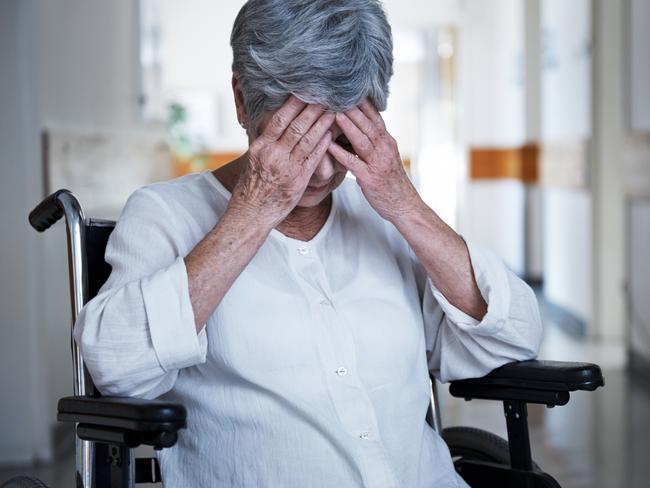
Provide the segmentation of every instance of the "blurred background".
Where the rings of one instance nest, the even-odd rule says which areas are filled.
[[[593,393],[576,393],[567,406],[551,410],[529,407],[533,456],[566,487],[648,487],[650,439],[650,50],[650,1],[636,0],[384,0],[394,36],[395,71],[386,118],[389,129],[398,142],[404,162],[425,200],[458,232],[493,249],[538,292],[546,328],[541,358],[597,362],[604,369],[607,386]],[[69,300],[64,226],[61,222],[41,236],[28,227],[27,214],[45,195],[65,186],[78,196],[88,216],[116,219],[129,194],[141,185],[215,167],[236,158],[247,147],[232,101],[229,33],[242,0],[1,0],[0,5],[0,417],[0,481],[18,473],[36,473],[55,486],[73,486],[73,437],[69,426],[55,422],[56,399],[72,394]],[[466,404],[444,396],[443,424],[479,426],[506,435],[501,406],[474,401]]]

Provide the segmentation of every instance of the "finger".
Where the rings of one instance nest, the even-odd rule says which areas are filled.
[[[335,159],[353,173],[357,177],[366,170],[366,163],[357,156],[347,151],[334,141],[329,144],[328,150]]]
[[[304,172],[311,176],[327,151],[329,146],[332,141],[332,135],[331,131],[327,131],[320,140],[312,152],[307,158],[304,163],[303,168]]]
[[[370,140],[375,141],[379,138],[380,133],[377,127],[359,108],[355,107],[345,112],[345,114]]]
[[[360,155],[363,158],[367,157],[372,149],[372,142],[349,118],[345,113],[336,113],[336,122],[352,145],[356,153]]]
[[[307,105],[307,104],[293,95],[290,95],[286,102],[277,110],[265,128],[262,134],[269,142],[273,142],[279,139],[292,121],[300,114]]]
[[[324,112],[318,119],[296,144],[291,153],[291,156],[301,161],[305,160],[313,151],[315,147],[326,133],[331,127],[335,119],[334,113],[330,112]]]
[[[291,121],[278,141],[290,151],[295,147],[295,146],[308,132],[316,121],[323,115],[324,107],[320,105],[311,104],[306,106],[300,114]]]
[[[381,115],[370,101],[370,100],[366,98],[361,103],[359,106],[360,110],[373,122],[373,124],[381,130],[385,130],[386,128],[385,123]]]

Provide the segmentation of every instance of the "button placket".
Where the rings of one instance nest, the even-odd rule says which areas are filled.
[[[325,336],[316,342],[323,348],[321,352],[324,365],[328,364],[331,378],[328,382],[331,397],[340,420],[351,436],[371,442],[377,440],[373,433],[376,428],[375,413],[364,386],[356,375],[350,373],[354,370],[355,356],[354,351],[355,345],[349,329],[346,327],[335,305],[323,265],[316,257],[314,250],[298,242],[293,248],[294,261],[301,271],[305,280],[316,294],[312,303],[321,311],[316,314],[324,319],[325,328],[318,331]],[[313,263],[313,267],[306,268],[307,263]]]
[[[337,352],[343,360],[343,364],[336,371],[341,381],[333,383],[343,387],[344,396],[349,399],[351,395],[351,388],[355,389],[355,402],[347,404],[352,407],[350,412],[344,407],[339,415],[346,418],[345,423],[349,429],[349,433],[363,440],[382,443],[378,433],[376,414],[366,388],[357,375],[350,375],[349,367],[354,371],[356,364],[356,345],[350,333],[350,329],[344,326],[345,317],[337,315],[337,326],[335,330],[342,334],[336,344],[346,343],[348,347],[340,347]],[[344,375],[339,374],[340,369],[345,371]],[[341,376],[346,376],[345,381]]]
[[[319,257],[318,246],[287,240],[287,249],[290,265],[296,274],[308,287],[305,292],[319,326],[314,328],[315,342],[322,367],[327,368],[326,383],[336,413],[344,429],[353,440],[358,439],[360,454],[363,458],[364,476],[369,485],[398,487],[400,486],[388,463],[377,422],[376,415],[366,387],[356,373],[356,345],[345,315],[340,308],[342,307],[330,289],[325,268]]]

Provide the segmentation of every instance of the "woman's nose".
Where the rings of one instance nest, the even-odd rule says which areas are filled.
[[[324,184],[330,181],[336,172],[337,164],[331,155],[327,152],[323,157],[313,173],[311,180],[313,183],[320,184]]]

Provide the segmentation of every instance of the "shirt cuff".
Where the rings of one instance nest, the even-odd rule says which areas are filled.
[[[429,277],[427,281],[434,296],[449,321],[465,331],[480,335],[492,335],[499,332],[505,325],[509,317],[511,292],[505,265],[495,254],[483,247],[467,241],[471,263],[478,288],[487,305],[487,313],[480,322],[450,303],[442,293],[435,286]]]
[[[200,363],[205,362],[207,349],[207,339],[204,327],[197,335],[192,305],[189,297],[188,278],[183,257],[178,257],[172,265],[141,281],[142,294],[152,343],[161,367],[167,372],[191,366]]]

